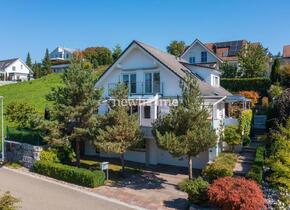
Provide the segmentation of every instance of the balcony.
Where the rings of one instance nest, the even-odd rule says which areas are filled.
[[[164,87],[164,83],[162,82],[155,83],[149,82],[132,82],[128,83],[125,83],[128,87],[129,94],[130,96],[135,95],[154,95],[158,94],[163,95]],[[108,86],[109,94],[110,92],[110,90],[114,89],[117,85],[119,83],[109,83]]]

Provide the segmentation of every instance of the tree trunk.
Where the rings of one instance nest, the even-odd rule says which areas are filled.
[[[188,170],[189,174],[188,173],[189,176],[189,180],[192,180],[193,176],[192,171],[192,157],[190,156],[188,156],[188,168],[189,172]]]
[[[76,141],[76,166],[79,167],[80,167],[80,142],[78,141]]]
[[[124,153],[123,152],[120,156],[122,168],[122,173],[124,173],[125,169],[124,157]]]

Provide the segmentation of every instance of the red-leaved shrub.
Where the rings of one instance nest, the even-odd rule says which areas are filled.
[[[240,177],[225,177],[215,180],[208,188],[208,194],[209,202],[216,206],[217,206],[224,210],[257,210],[266,209],[265,203],[262,191],[257,184],[253,181]]]

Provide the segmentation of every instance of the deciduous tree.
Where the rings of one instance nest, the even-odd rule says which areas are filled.
[[[217,141],[217,137],[213,128],[212,127],[211,122],[208,118],[209,114],[206,107],[204,106],[196,79],[189,75],[182,84],[182,99],[179,100],[178,106],[170,108],[170,113],[158,119],[154,124],[153,129],[153,133],[157,140],[158,146],[166,150],[175,157],[179,157],[186,156],[188,159],[189,179],[192,179],[192,157],[196,156],[200,153],[215,145]]]
[[[167,52],[173,55],[180,57],[184,51],[186,46],[185,42],[183,41],[179,41],[175,40],[171,42],[167,47]]]
[[[260,44],[256,44],[250,43],[246,45],[245,45],[238,54],[239,64],[241,69],[242,75],[240,76],[249,78],[254,77],[261,77],[266,76],[267,70],[267,64],[269,57],[268,59],[267,52],[269,51]]]

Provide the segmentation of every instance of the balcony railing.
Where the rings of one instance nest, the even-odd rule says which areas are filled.
[[[163,82],[158,83],[146,82],[132,82],[128,83],[123,83],[126,84],[128,87],[129,95],[154,95],[158,94],[163,95],[164,86]],[[110,95],[110,90],[114,89],[117,85],[119,83],[109,83],[108,86],[109,93]]]

